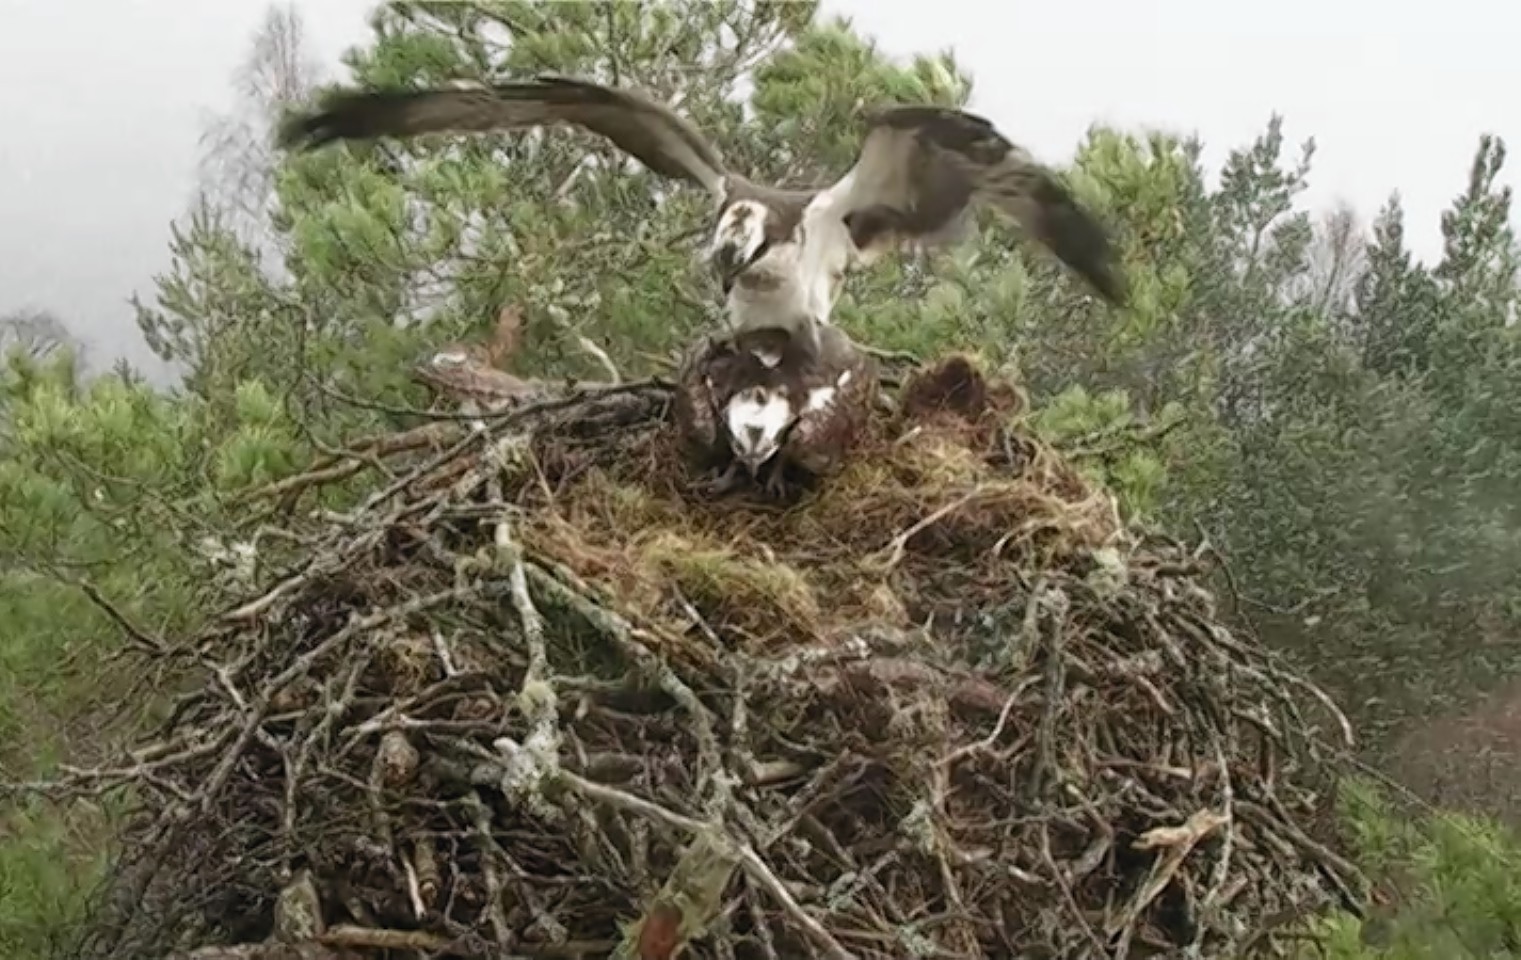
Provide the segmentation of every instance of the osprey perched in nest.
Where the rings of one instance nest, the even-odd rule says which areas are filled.
[[[728,462],[726,471],[709,488],[710,493],[724,493],[750,478],[762,481],[768,494],[782,495],[789,468],[817,477],[834,471],[867,425],[879,384],[875,362],[835,325],[819,325],[816,351],[784,329],[762,329],[700,340],[686,358],[678,375],[672,416],[690,457],[706,467]]]
[[[1005,212],[1115,305],[1126,302],[1126,281],[1104,228],[1053,175],[981,117],[957,109],[918,105],[892,106],[869,113],[857,161],[838,181],[822,189],[795,190],[755,183],[728,168],[715,147],[694,126],[662,104],[637,91],[570,78],[545,76],[487,87],[397,92],[352,92],[329,101],[324,110],[287,120],[279,136],[282,146],[314,148],[332,141],[420,135],[444,131],[481,132],[570,123],[604,136],[655,173],[700,185],[713,196],[717,208],[706,254],[726,293],[729,324],[735,332],[776,327],[803,334],[803,349],[819,350],[817,324],[828,324],[847,268],[898,247],[948,245],[967,235],[977,202]]]

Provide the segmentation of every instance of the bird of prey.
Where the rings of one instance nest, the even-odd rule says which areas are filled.
[[[727,468],[707,492],[720,495],[745,482],[747,474],[773,496],[783,495],[789,470],[817,478],[834,471],[866,426],[877,393],[878,379],[875,361],[835,325],[819,325],[819,349],[811,349],[786,330],[770,328],[698,340],[679,371],[672,415],[690,458],[706,468],[727,462]]]
[[[334,141],[414,136],[442,132],[482,132],[570,124],[603,136],[657,174],[701,186],[712,195],[716,208],[705,255],[725,291],[729,329],[736,332],[772,327],[803,333],[804,348],[819,349],[817,324],[828,324],[847,269],[898,248],[945,246],[967,235],[977,204],[988,204],[1009,216],[1117,306],[1127,301],[1127,282],[1105,228],[1052,173],[980,116],[956,109],[925,105],[892,105],[867,113],[865,134],[853,167],[824,189],[790,189],[753,182],[727,166],[715,146],[691,123],[640,90],[544,74],[533,79],[488,86],[397,92],[348,92],[328,101],[320,111],[293,116],[282,124],[278,141],[287,149],[312,149]]]

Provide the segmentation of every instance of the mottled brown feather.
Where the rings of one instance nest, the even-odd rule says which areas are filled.
[[[411,91],[374,91],[346,92],[329,97],[319,112],[292,117],[280,126],[279,139],[281,146],[311,149],[338,139],[370,139],[384,136],[405,137],[442,132],[485,132],[557,124],[574,124],[601,135],[660,175],[691,182],[722,195],[726,167],[716,147],[692,124],[649,96],[629,88],[613,88],[581,80],[545,75],[529,81],[505,83],[489,87]]]
[[[727,441],[723,434],[720,413],[722,406],[711,383],[707,363],[714,346],[712,337],[703,337],[689,347],[678,368],[672,405],[672,415],[677,435],[689,460],[700,467],[722,460],[728,453]]]
[[[967,231],[975,200],[988,203],[1012,219],[1114,304],[1123,304],[1128,298],[1128,283],[1106,228],[1092,213],[1083,208],[1058,177],[1001,134],[987,119],[964,111],[932,106],[901,106],[879,110],[868,116],[867,131],[854,168],[845,221],[857,246],[865,251],[887,249],[910,243],[931,247],[958,241]]]
[[[878,386],[876,362],[836,326],[820,326],[820,352],[814,354],[784,330],[770,329],[702,338],[689,349],[677,374],[672,418],[687,455],[693,464],[705,468],[733,460],[722,412],[730,397],[751,386],[783,389],[798,414],[777,455],[780,466],[792,465],[816,476],[830,472],[842,461],[867,423]],[[820,411],[804,411],[810,390],[835,385],[842,371],[851,370],[851,382],[838,389],[832,401]],[[779,353],[780,361],[770,367],[758,359],[757,353]]]
[[[878,387],[878,374],[874,359],[856,346],[839,327],[829,326],[821,329],[821,349],[816,368],[789,381],[789,396],[800,411],[783,444],[779,455],[785,463],[796,466],[815,476],[828,475],[840,466],[867,425]],[[809,411],[802,409],[812,388],[836,385],[841,373],[848,370],[852,375],[848,383],[837,390],[830,402],[820,410]]]
[[[1002,135],[987,119],[961,110],[931,105],[899,105],[871,112],[854,167],[835,189],[847,191],[841,214],[858,249],[874,252],[906,245],[941,246],[957,243],[969,233],[976,203],[986,203],[1003,212],[1113,303],[1124,304],[1129,287],[1105,225],[1081,206],[1059,178]],[[726,205],[745,199],[760,201],[773,211],[765,228],[770,243],[790,241],[815,190],[790,190],[754,183],[728,169],[717,149],[695,126],[643,92],[567,77],[543,76],[480,88],[353,92],[333,95],[317,113],[292,117],[281,125],[280,144],[311,149],[334,140],[413,136],[444,131],[479,132],[571,123],[605,137],[657,174],[702,185]]]

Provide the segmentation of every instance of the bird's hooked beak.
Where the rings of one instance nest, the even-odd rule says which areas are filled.
[[[727,407],[726,418],[732,454],[753,478],[765,463],[778,453],[783,436],[792,416],[789,402],[784,393],[758,388],[751,388],[732,398]]]
[[[767,233],[767,225],[772,213],[764,204],[751,200],[739,200],[724,209],[714,229],[708,250],[711,267],[715,270],[726,295],[734,288],[740,275],[768,253],[772,243]]]
[[[722,291],[726,296],[731,292],[734,285],[740,269],[727,266],[719,266],[719,278]]]
[[[722,244],[714,251],[711,259],[712,265],[718,274],[722,290],[725,295],[730,293],[741,274],[764,256],[770,249],[770,242],[766,239],[748,257],[744,256],[743,248],[734,244]]]
[[[745,425],[746,440],[735,452],[736,458],[752,477],[756,476],[760,469],[779,449],[779,436],[765,437],[766,431],[761,425]]]

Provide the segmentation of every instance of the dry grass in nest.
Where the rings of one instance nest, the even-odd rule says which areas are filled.
[[[303,957],[493,956],[769,960],[790,958],[1234,956],[1275,939],[1277,924],[1333,901],[1358,903],[1363,881],[1318,828],[1331,775],[1320,745],[1341,717],[1317,689],[1220,622],[1192,553],[1178,544],[1124,530],[1109,497],[1010,421],[1012,391],[964,381],[977,371],[955,360],[910,383],[899,418],[881,418],[844,472],[790,507],[692,495],[665,425],[662,388],[625,386],[498,416],[484,433],[450,432],[432,453],[404,444],[413,469],[338,524],[299,531],[310,547],[283,577],[170,650],[208,668],[206,683],[148,743],[110,767],[76,772],[51,789],[79,794],[132,786],[140,810],[77,957],[155,960],[188,943],[208,947],[200,956],[271,960],[293,940]]]
[[[533,496],[525,536],[585,578],[615,583],[634,608],[649,616],[671,611],[678,621],[691,603],[715,629],[770,642],[780,636],[827,639],[846,636],[867,620],[898,625],[977,599],[967,591],[972,584],[997,593],[1013,571],[1056,564],[1076,551],[1097,549],[1122,529],[1110,495],[1087,484],[1065,461],[1034,439],[994,429],[1000,415],[1018,407],[1011,388],[989,389],[963,358],[953,358],[946,367],[978,385],[958,389],[938,370],[910,381],[902,417],[878,421],[841,472],[788,508],[738,495],[715,500],[687,492],[688,476],[668,435],[654,434],[593,469],[550,474],[547,495]],[[926,400],[944,393],[960,399],[954,404]]]

